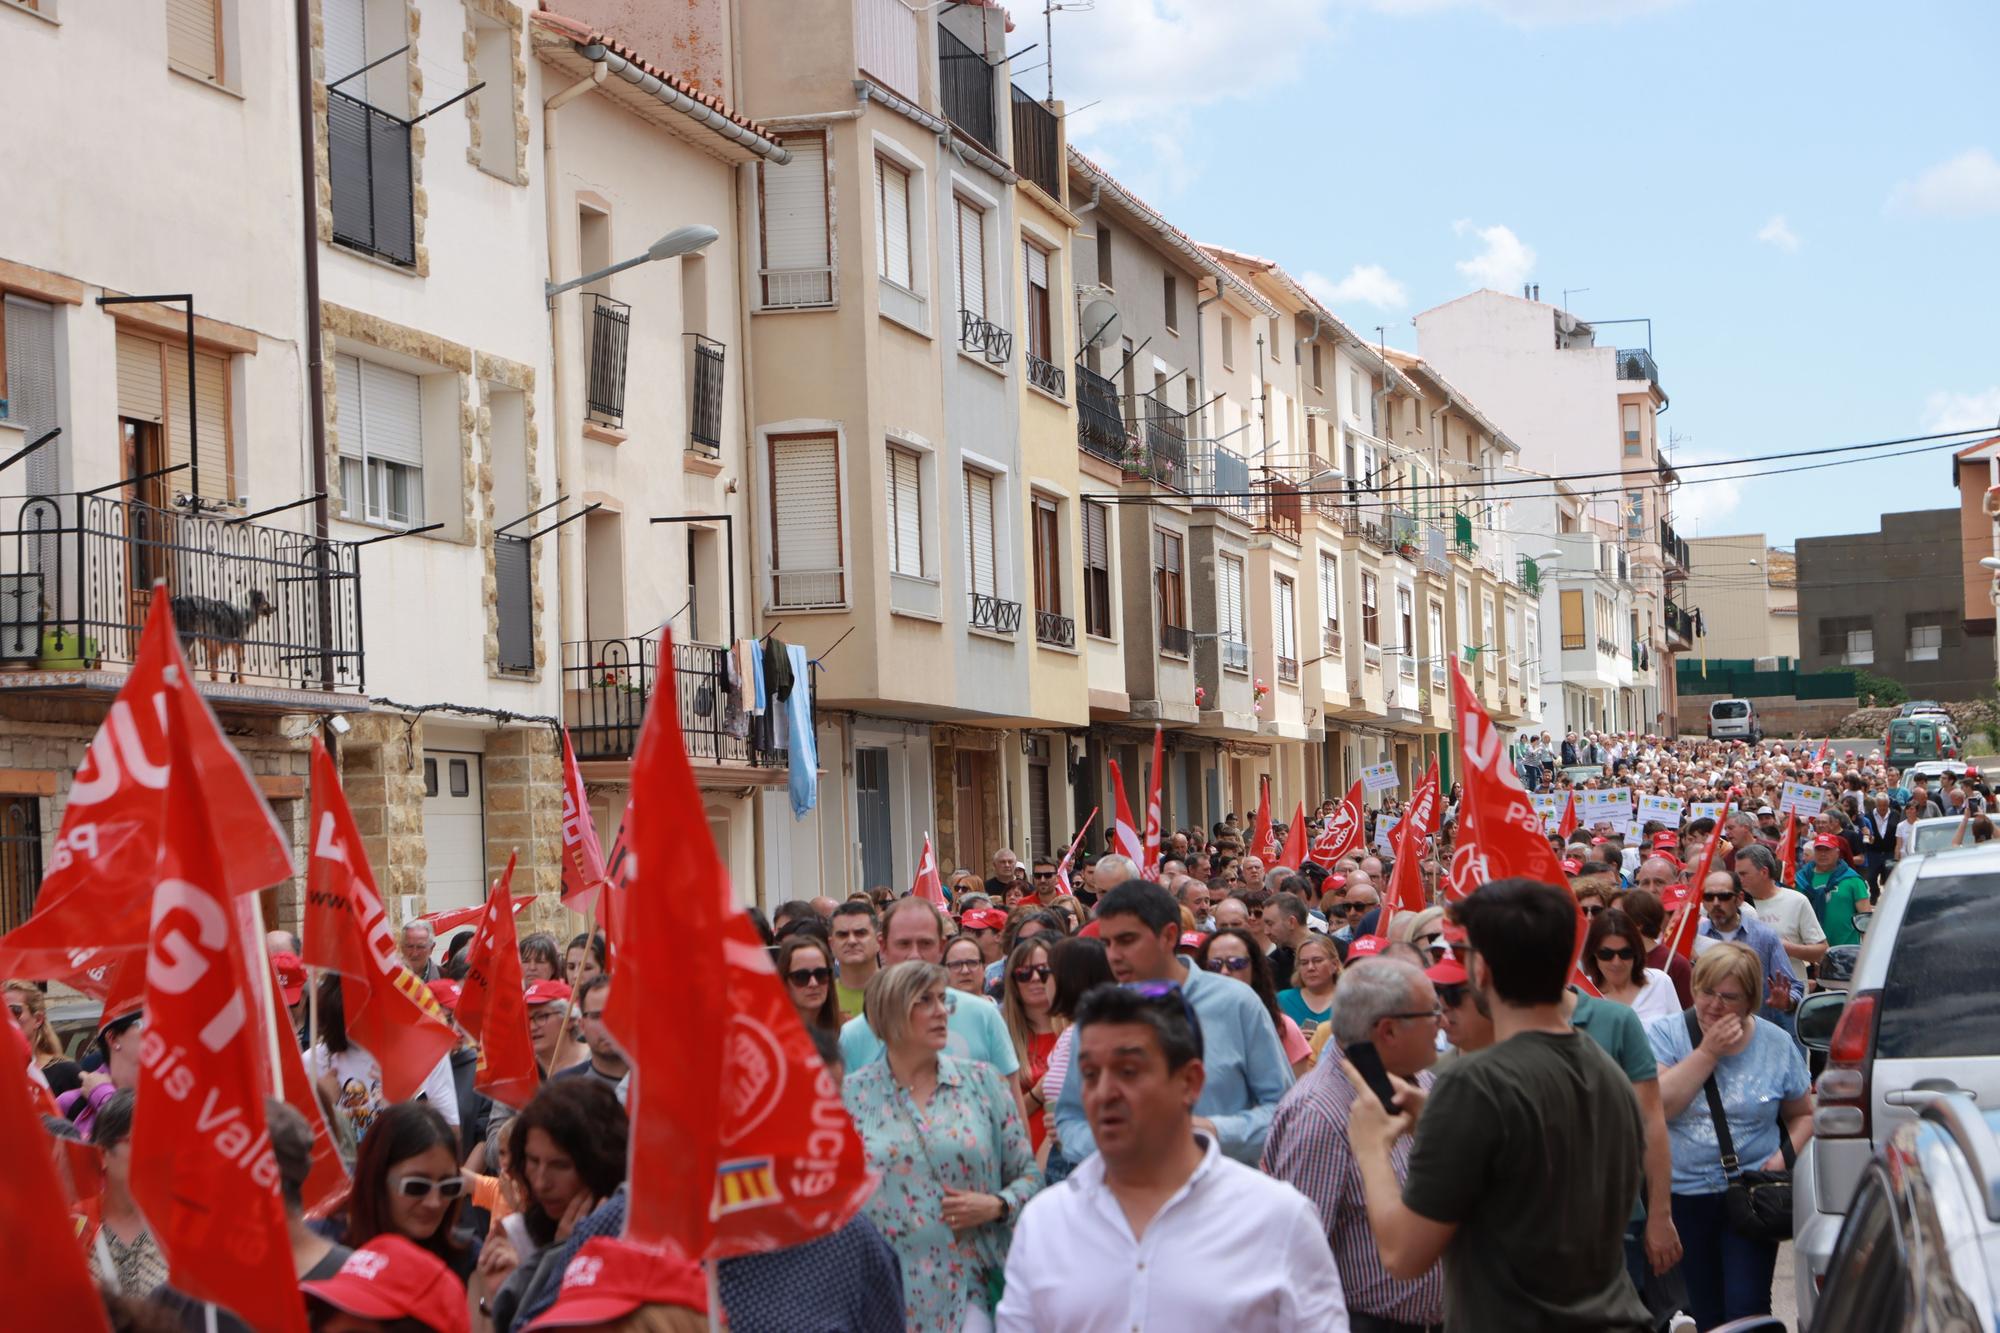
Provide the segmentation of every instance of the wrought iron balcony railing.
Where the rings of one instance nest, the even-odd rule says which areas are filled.
[[[1295,657],[1279,656],[1276,658],[1278,679],[1284,683],[1296,683],[1298,679],[1299,665]]]
[[[1617,377],[1621,380],[1659,383],[1657,366],[1650,351],[1646,349],[1618,349],[1616,353],[1617,361]]]
[[[591,308],[591,339],[586,394],[587,412],[591,420],[614,427],[622,427],[623,420],[631,306],[600,294],[593,294]]]
[[[1322,652],[1329,655],[1339,655],[1342,651],[1342,633],[1337,623],[1326,623],[1322,629]]]
[[[1029,380],[1034,386],[1059,398],[1066,396],[1066,377],[1063,368],[1029,352],[1024,354]]]
[[[411,139],[411,123],[334,87],[327,90],[327,145],[334,241],[405,267],[415,264]]]
[[[1038,610],[1036,614],[1036,638],[1039,643],[1064,648],[1074,648],[1075,636],[1075,624],[1073,618],[1056,613]]]
[[[1160,649],[1163,654],[1184,658],[1190,657],[1192,651],[1193,637],[1192,632],[1185,626],[1163,624],[1159,627]]]
[[[1150,393],[1138,396],[1137,415],[1143,419],[1145,451],[1144,470],[1154,482],[1183,492],[1189,488],[1186,424],[1187,414],[1172,408]]]
[[[634,751],[648,704],[658,681],[658,639],[649,636],[570,642],[563,644],[564,719],[579,760],[627,759]],[[777,769],[789,762],[778,708],[753,717],[743,710],[740,697],[729,692],[725,648],[678,641],[673,645],[678,713],[687,754],[693,760]]]
[[[971,628],[998,634],[1011,635],[1018,631],[1022,615],[1022,604],[986,594],[974,592],[969,594],[971,602],[970,623]]]
[[[1011,361],[1013,350],[1013,334],[972,311],[961,310],[960,346],[963,350],[982,356],[989,364],[1003,367]]]
[[[1079,362],[1075,366],[1078,414],[1078,444],[1083,450],[1107,461],[1122,464],[1126,456],[1127,438],[1122,417],[1120,398],[1114,381]]]
[[[689,380],[689,451],[715,459],[720,454],[723,412],[725,399],[725,344],[697,333],[688,333],[690,353]]]

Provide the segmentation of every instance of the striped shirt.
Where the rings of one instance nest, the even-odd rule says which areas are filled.
[[[1335,1258],[1349,1310],[1392,1321],[1422,1325],[1443,1322],[1443,1268],[1434,1264],[1423,1276],[1410,1282],[1391,1277],[1382,1263],[1369,1222],[1360,1174],[1349,1147],[1348,1117],[1355,1095],[1337,1059],[1323,1059],[1288,1092],[1275,1112],[1263,1152],[1261,1169],[1298,1189],[1316,1206]],[[1398,1181],[1406,1180],[1413,1139],[1405,1135],[1395,1146],[1391,1158]],[[1433,1075],[1425,1070],[1415,1082],[1428,1091]]]

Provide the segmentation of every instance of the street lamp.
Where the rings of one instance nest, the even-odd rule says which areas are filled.
[[[692,224],[675,228],[656,240],[643,254],[564,283],[545,283],[545,297],[551,300],[557,295],[642,264],[676,257],[704,249],[720,238],[717,229],[706,225]]]
[[[1981,566],[1991,571],[2000,572],[2000,557],[1990,557],[1982,557],[1979,562]]]

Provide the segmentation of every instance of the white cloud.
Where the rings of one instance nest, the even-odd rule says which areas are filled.
[[[1341,280],[1334,281],[1315,271],[1306,271],[1299,280],[1310,294],[1327,306],[1363,304],[1386,310],[1407,305],[1407,294],[1403,284],[1393,278],[1382,265],[1357,263]]]
[[[1673,497],[1673,519],[1677,530],[1685,536],[1715,535],[1729,531],[1726,521],[1735,512],[1744,496],[1746,485],[1753,477],[1721,476],[1725,469],[1705,468],[1683,473],[1684,481]],[[1723,462],[1729,455],[1706,453],[1684,448],[1675,453],[1673,462],[1684,469],[1689,464]]]
[[[1518,26],[1529,27],[1617,21],[1667,9],[1681,4],[1684,0],[1359,0],[1369,8],[1390,15],[1419,15],[1454,9],[1476,9]]]
[[[1801,244],[1800,238],[1793,232],[1782,214],[1775,214],[1756,234],[1756,240],[1771,245],[1787,253],[1797,252]]]
[[[2000,422],[2000,386],[1968,393],[1945,391],[1932,392],[1926,399],[1923,421],[1926,433],[1936,433],[1993,428]]]
[[[1510,293],[1518,289],[1533,270],[1536,260],[1535,251],[1519,239],[1509,227],[1497,224],[1485,227],[1474,227],[1470,220],[1462,219],[1454,223],[1453,230],[1458,235],[1473,234],[1483,243],[1484,249],[1472,258],[1456,262],[1456,267],[1461,275],[1478,286]]]
[[[1900,183],[1892,191],[1888,200],[1889,211],[1911,215],[1955,219],[1965,219],[2000,214],[2000,162],[1985,148],[1973,148],[1924,171],[1913,180]]]

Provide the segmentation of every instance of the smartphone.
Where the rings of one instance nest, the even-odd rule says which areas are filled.
[[[1389,1114],[1393,1116],[1404,1114],[1396,1102],[1396,1094],[1387,1072],[1373,1043],[1365,1041],[1344,1047],[1344,1055],[1363,1075],[1364,1080],[1375,1093]]]

